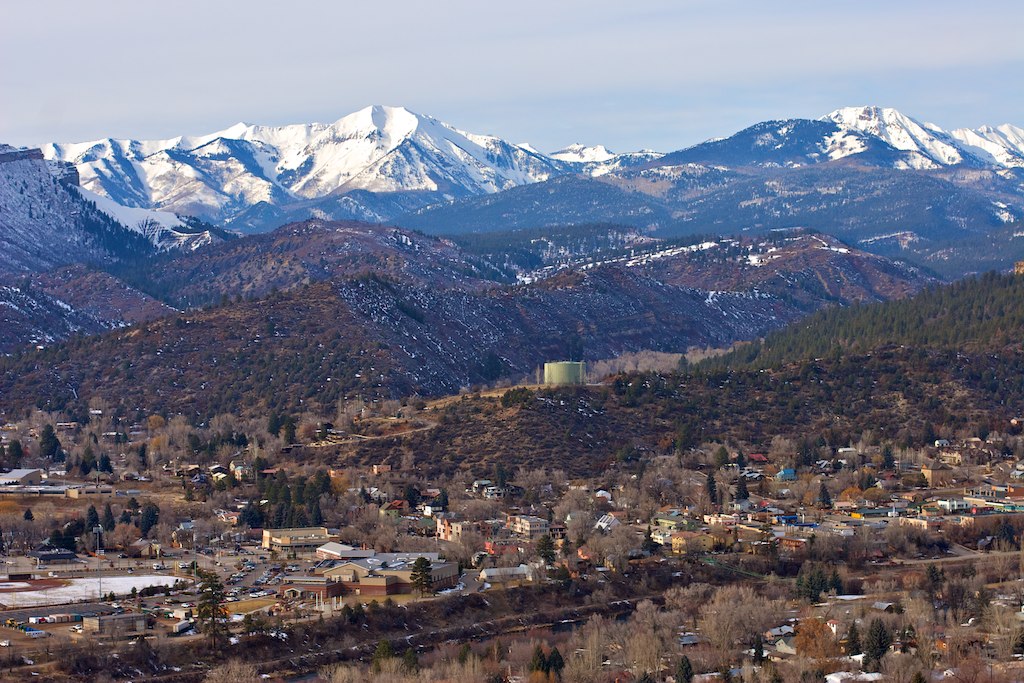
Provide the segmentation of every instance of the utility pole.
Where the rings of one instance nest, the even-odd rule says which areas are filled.
[[[102,586],[102,562],[100,554],[100,545],[102,530],[103,532],[102,526],[98,525],[93,528],[96,541],[96,547],[97,567],[99,586],[99,596],[102,601],[103,597]]]

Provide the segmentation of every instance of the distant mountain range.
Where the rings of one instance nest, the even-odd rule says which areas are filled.
[[[645,151],[623,154],[575,144],[550,154],[490,136],[472,134],[401,108],[370,107],[332,123],[274,127],[240,125],[209,135],[157,141],[108,140],[24,150],[0,145],[0,354],[136,324],[172,329],[149,321],[215,305],[197,318],[224,337],[234,323],[269,325],[283,297],[296,309],[362,330],[323,328],[321,344],[372,345],[392,375],[349,377],[349,387],[391,396],[400,391],[445,392],[483,379],[484,353],[501,351],[507,373],[525,372],[560,347],[553,339],[576,330],[594,357],[648,348],[670,350],[749,339],[827,305],[903,297],[933,282],[978,270],[1005,269],[1024,254],[1024,131],[1012,126],[946,131],[885,108],[840,109],[822,118],[763,122],[730,136],[666,154]],[[148,354],[113,335],[106,337],[111,353]],[[218,345],[212,334],[180,336],[181,342]],[[525,340],[513,349],[500,338]],[[601,310],[623,312],[604,320]]]
[[[733,135],[666,154],[644,151],[616,155],[602,146],[573,145],[549,154],[493,136],[474,134],[400,107],[372,106],[332,122],[273,127],[241,124],[214,133],[155,141],[109,140],[43,146],[45,158],[75,165],[85,191],[127,207],[195,217],[242,232],[262,232],[289,222],[314,218],[392,223],[440,234],[601,222],[632,226],[663,237],[700,233],[736,233],[807,227],[838,236],[877,253],[909,259],[951,277],[990,267],[1006,267],[1024,252],[1016,227],[1024,213],[1024,129],[1009,125],[947,131],[885,107],[842,107],[821,118],[761,122]]]
[[[94,194],[77,186],[78,178],[74,167],[58,162],[46,162],[38,149],[16,149],[7,145],[0,145],[0,276],[33,273],[64,265],[83,263],[108,263],[145,256],[171,249],[193,249],[223,240],[223,233],[194,219],[152,210],[124,207],[106,197]]]
[[[432,118],[399,107],[371,106],[328,124],[315,123],[272,127],[241,123],[211,134],[150,141],[107,139],[82,143],[45,145],[43,151],[47,158],[73,163],[79,170],[83,187],[125,205],[192,215],[249,232],[262,231],[297,218],[319,216],[340,219],[387,221],[402,212],[454,199],[488,194],[574,172],[598,174],[643,163],[658,157],[652,153],[615,155],[602,148],[575,146],[549,156],[493,136],[468,133]]]

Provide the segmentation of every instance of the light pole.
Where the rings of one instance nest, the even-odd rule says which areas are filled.
[[[96,525],[93,529],[96,541],[96,547],[97,567],[99,595],[101,601],[103,596],[102,589],[102,562],[100,554],[100,543],[103,530],[102,526]]]

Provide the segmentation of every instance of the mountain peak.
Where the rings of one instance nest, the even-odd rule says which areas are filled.
[[[873,106],[839,108],[821,119],[832,121],[844,128],[859,131],[877,137],[898,150],[910,152],[913,159],[911,165],[922,167],[955,165],[964,162],[965,158],[949,134],[933,124],[922,123],[892,108]]]
[[[361,135],[371,135],[376,137],[381,147],[392,149],[415,133],[422,123],[430,119],[410,111],[403,107],[380,105],[370,105],[339,119],[331,126],[337,133],[350,134],[354,137]]]
[[[580,143],[575,143],[548,155],[552,158],[563,161],[574,162],[604,162],[613,158],[617,155],[602,145],[586,146]]]
[[[868,132],[872,129],[879,129],[888,123],[899,121],[913,121],[894,108],[870,105],[854,106],[842,107],[833,111],[821,118],[821,120],[830,120],[846,127],[853,128]]]

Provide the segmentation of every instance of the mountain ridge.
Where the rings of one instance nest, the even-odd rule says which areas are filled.
[[[730,165],[793,166],[847,160],[890,168],[925,170],[958,166],[1024,169],[1024,130],[1008,124],[947,132],[886,107],[842,107],[818,119],[795,119],[761,122],[728,137],[710,140],[664,155],[648,151],[614,154],[601,144],[588,147],[577,143],[547,155],[526,144],[513,144],[497,136],[472,133],[402,107],[372,105],[331,122],[268,126],[240,123],[203,135],[183,135],[162,140],[103,139],[81,143],[51,143],[42,148],[47,158],[76,164],[84,188],[128,206],[172,211],[230,225],[246,232],[259,232],[287,222],[309,218],[391,221],[399,215],[468,198],[485,196],[567,175],[594,177],[629,173],[639,168],[692,162]],[[736,147],[741,139],[747,140],[746,158]],[[715,150],[734,149],[729,155],[715,157]]]

